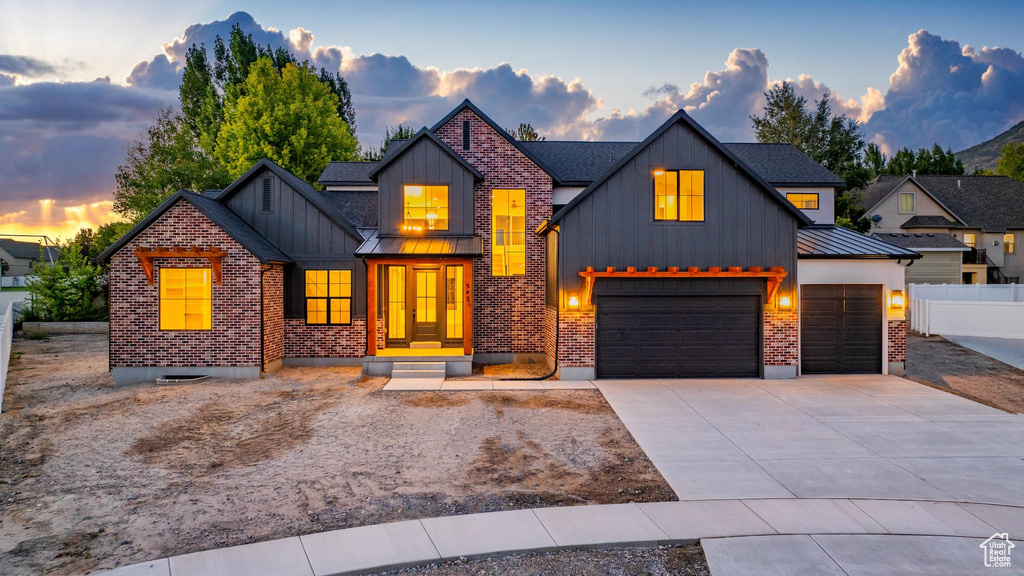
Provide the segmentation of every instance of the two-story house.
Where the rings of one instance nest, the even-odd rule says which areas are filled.
[[[473,363],[546,362],[560,378],[741,376],[775,378],[825,372],[901,372],[904,359],[903,269],[918,253],[832,225],[835,188],[843,182],[790,145],[722,144],[681,110],[642,142],[518,142],[467,99],[433,126],[392,144],[380,162],[331,162],[320,178],[321,191],[265,159],[221,192],[178,192],[102,255],[111,265],[111,368],[118,383],[146,380],[170,373],[249,377],[287,365],[362,365],[365,373],[402,377],[428,373],[467,374]]]
[[[881,175],[860,193],[860,200],[872,225],[871,231],[880,239],[922,252],[924,258],[907,270],[907,283],[1017,283],[1021,275],[1021,261],[1016,248],[1016,240],[1024,229],[1024,183],[1002,176],[938,176],[913,174],[908,176]]]

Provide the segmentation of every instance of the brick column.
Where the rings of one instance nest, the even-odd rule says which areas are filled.
[[[793,378],[797,377],[799,360],[798,336],[799,324],[797,311],[771,310],[765,309],[764,314],[764,375],[765,379]]]
[[[905,372],[907,330],[907,323],[905,319],[898,320],[889,320],[887,324],[888,351],[889,375],[903,376]]]

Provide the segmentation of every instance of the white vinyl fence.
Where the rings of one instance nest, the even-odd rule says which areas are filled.
[[[1024,339],[1024,287],[1012,284],[1006,285],[935,285],[911,284],[909,288],[911,329],[928,335],[935,334],[954,336],[969,336]]]
[[[13,311],[13,303],[7,305],[5,313],[0,319],[0,411],[2,411],[2,404],[10,358],[13,338],[13,326],[14,322]]]

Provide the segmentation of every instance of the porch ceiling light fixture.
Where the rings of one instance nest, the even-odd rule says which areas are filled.
[[[890,308],[896,310],[903,309],[905,304],[905,299],[904,294],[902,290],[892,290],[890,294]]]

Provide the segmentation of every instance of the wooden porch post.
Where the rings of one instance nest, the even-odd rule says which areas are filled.
[[[463,323],[464,327],[464,355],[471,355],[473,352],[473,295],[472,291],[473,283],[473,260],[466,260],[463,265],[464,267],[464,292],[465,296],[463,313],[464,313]]]
[[[367,276],[367,356],[375,356],[377,351],[377,343],[376,339],[377,323],[376,305],[377,295],[377,265],[374,261],[368,260],[367,265],[368,269]]]

